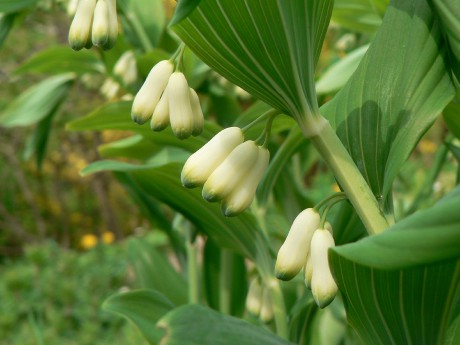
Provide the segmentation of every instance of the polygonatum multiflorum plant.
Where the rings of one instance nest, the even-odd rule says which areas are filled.
[[[460,3],[456,0],[300,0],[178,0],[170,20],[161,0],[78,0],[68,39],[73,49],[92,48],[75,54],[56,47],[29,59],[18,72],[60,72],[27,92],[0,117],[3,127],[34,123],[25,114],[29,94],[41,92],[43,102],[61,104],[73,82],[103,75],[105,81],[101,91],[108,101],[93,112],[68,123],[67,130],[129,130],[133,136],[100,147],[102,157],[125,159],[96,161],[82,171],[82,176],[110,169],[151,221],[155,231],[163,230],[169,237],[169,256],[174,255],[181,269],[173,268],[160,249],[136,241],[131,248],[143,289],[112,295],[103,306],[132,320],[151,344],[460,344],[460,211],[460,191],[453,182],[442,195],[433,196],[432,185],[459,158],[460,112]],[[445,132],[423,182],[401,190],[404,167],[420,140],[442,113]],[[23,9],[18,5],[0,5],[6,16]],[[57,55],[68,62],[48,67],[44,61]],[[55,107],[34,118],[42,122]],[[343,52],[334,61],[333,49]]]

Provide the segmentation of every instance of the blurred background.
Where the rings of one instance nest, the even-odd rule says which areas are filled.
[[[98,146],[130,136],[124,131],[77,132],[65,130],[66,123],[91,112],[112,97],[100,91],[106,77],[82,75],[50,118],[45,138],[38,136],[37,129],[43,122],[20,126],[0,127],[0,344],[22,345],[35,344],[57,345],[114,344],[145,344],[137,329],[122,319],[101,309],[102,302],[114,292],[146,286],[137,273],[135,263],[142,251],[159,249],[168,254],[168,237],[147,219],[125,187],[110,174],[102,173],[82,178],[78,172],[91,162],[101,159]],[[67,1],[42,0],[11,18],[6,15],[1,16],[0,36],[2,43],[0,51],[0,112],[27,89],[45,78],[43,74],[18,72],[21,66],[37,53],[52,46],[65,46],[71,18],[67,15]],[[441,118],[425,136],[402,171],[394,186],[396,215],[402,215],[431,204],[457,183],[457,162],[444,142],[454,140],[447,136],[446,125]],[[366,30],[354,29],[353,24],[346,26],[332,25],[328,34],[318,70],[322,91],[320,98],[323,103],[331,98],[342,83],[326,74],[330,66],[369,44],[379,24],[377,20],[366,23]],[[312,190],[310,197],[315,199],[337,188],[323,163],[313,158],[301,178],[303,186]],[[242,112],[255,102],[239,90],[232,89],[236,97],[204,106],[205,112],[222,126],[228,124],[231,111]],[[199,91],[217,99],[230,89],[207,70]],[[170,19],[175,1],[163,1],[165,17]],[[167,207],[161,209],[171,223],[173,218]],[[120,38],[121,50],[133,44]],[[114,58],[108,53],[103,59],[109,66]],[[335,18],[340,22],[341,12],[335,12]],[[147,246],[139,250],[139,240]]]

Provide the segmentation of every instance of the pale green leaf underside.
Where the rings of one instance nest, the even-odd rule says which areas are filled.
[[[10,103],[0,116],[0,126],[6,127],[27,126],[38,122],[53,112],[66,96],[71,84],[75,77],[74,73],[67,73],[48,78],[40,82],[26,90]]]
[[[253,345],[257,344],[272,345],[286,345],[293,344],[260,327],[253,325],[246,321],[237,318],[222,314],[201,305],[188,305],[176,309],[167,314],[158,322],[157,326],[166,331],[166,335],[162,340],[161,345],[193,345],[197,344],[204,345]]]
[[[253,216],[247,212],[233,218],[225,218],[221,213],[219,204],[205,202],[201,195],[201,190],[197,189],[189,190],[183,187],[180,183],[181,164],[175,163],[162,166],[139,166],[126,163],[111,161],[100,161],[92,164],[82,171],[83,175],[109,170],[127,172],[139,187],[160,201],[165,203],[177,211],[181,213],[196,225],[198,229],[206,233],[222,246],[230,249],[258,263],[260,269],[265,273],[272,272],[272,263],[269,251],[269,247],[260,230]]]
[[[316,109],[316,97],[313,85],[314,71],[330,16],[333,1],[297,0],[238,0],[234,1],[212,0],[203,0],[191,14],[173,28],[181,38],[202,60],[227,79],[274,107],[288,114],[299,117]]]
[[[349,321],[366,344],[442,344],[450,321],[455,315],[451,315],[460,287],[460,214],[457,209],[460,202],[460,186],[430,209],[420,211],[399,222],[388,230],[379,235],[368,237],[355,243],[337,247],[330,252],[331,266],[345,301]]]
[[[165,332],[155,327],[155,324],[161,317],[174,308],[174,304],[163,295],[157,291],[153,290],[137,290],[113,295],[104,302],[103,307],[105,310],[119,314],[125,317],[136,325],[148,341],[152,344],[157,344]]]
[[[357,70],[346,85],[331,102],[322,107],[321,113],[328,118],[376,195],[384,200],[391,189],[393,179],[419,139],[425,132],[454,95],[454,88],[446,70],[445,57],[445,46],[440,29],[439,23],[434,16],[430,7],[425,0],[397,0],[390,3],[381,28]]]

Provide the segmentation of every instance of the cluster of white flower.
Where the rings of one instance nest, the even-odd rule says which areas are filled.
[[[222,201],[222,212],[227,216],[233,216],[245,210],[252,202],[258,185],[269,163],[269,152],[266,148],[259,146],[253,141],[244,141],[243,131],[237,127],[230,127],[221,131],[199,150],[189,157],[182,170],[181,179],[184,186],[190,188],[204,184],[202,194],[204,199],[211,202],[216,201]]]
[[[142,124],[151,119],[150,125],[153,131],[160,131],[166,128],[170,123],[173,133],[180,139],[186,139],[191,135],[196,136],[202,133],[204,125],[204,119],[197,93],[191,88],[189,88],[187,81],[183,73],[179,72],[173,72],[174,68],[174,63],[169,60],[163,60],[154,66],[147,77],[143,85],[135,97],[132,108],[132,120],[139,124]]]
[[[320,227],[320,214],[314,209],[310,208],[303,211],[297,216],[292,225],[285,241],[281,247],[278,253],[275,269],[275,273],[278,279],[285,280],[290,280],[304,268],[306,287],[311,288],[313,296],[317,305],[321,308],[323,308],[330,304],[336,296],[338,288],[333,278],[329,267],[328,256],[328,249],[335,245],[330,224],[326,223],[323,230]]]
[[[68,39],[71,48],[78,51],[83,48],[91,48],[93,44],[100,47],[105,50],[110,49],[114,46],[118,35],[118,21],[116,9],[116,0],[79,0],[74,18],[70,27]]]
[[[249,312],[253,315],[259,317],[262,322],[266,323],[270,322],[273,318],[273,305],[269,287],[264,286],[260,283],[259,278],[254,278],[251,282],[249,286],[248,292],[246,298],[246,307]]]
[[[104,82],[100,90],[103,95],[109,100],[116,98],[122,90],[122,86],[127,87],[135,83],[137,79],[137,68],[135,56],[133,51],[129,50],[122,54],[115,64],[113,70],[113,74],[115,78],[109,76]],[[132,94],[123,94],[123,99],[132,99]]]

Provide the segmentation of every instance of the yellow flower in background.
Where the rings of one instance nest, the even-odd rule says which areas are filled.
[[[93,234],[86,234],[81,237],[80,244],[83,249],[88,250],[95,247],[98,243],[98,238]]]
[[[115,236],[113,232],[109,231],[105,231],[102,235],[102,242],[106,244],[110,244],[114,242],[115,240]]]

